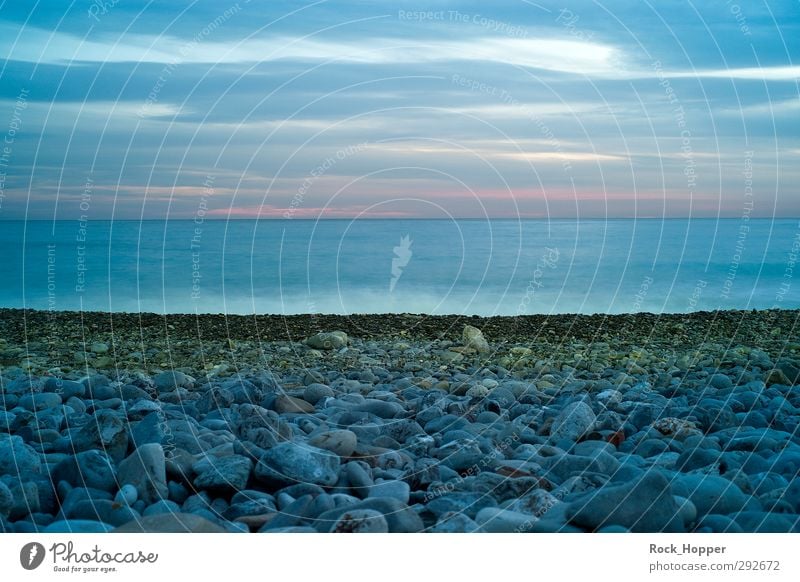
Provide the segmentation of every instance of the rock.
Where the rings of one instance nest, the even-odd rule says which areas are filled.
[[[381,481],[375,484],[369,489],[368,498],[385,497],[396,499],[405,504],[408,504],[410,496],[410,487],[406,482],[397,480]]]
[[[487,507],[478,512],[475,518],[475,522],[487,533],[525,533],[530,531],[537,518],[530,515],[494,507]]]
[[[715,388],[723,390],[733,388],[733,383],[730,377],[724,374],[717,373],[712,375],[709,379],[708,384]]]
[[[46,380],[44,386],[44,391],[53,392],[60,395],[63,401],[67,401],[71,397],[83,398],[86,391],[86,387],[83,383],[74,381],[51,377]]]
[[[329,532],[334,533],[389,533],[389,527],[385,517],[380,512],[370,509],[357,509],[349,511],[345,511],[331,527]]]
[[[668,532],[674,533],[683,531],[682,520],[676,519],[679,509],[670,490],[670,483],[663,475],[655,471],[648,471],[637,481],[615,485],[606,485],[570,503],[566,510],[568,522],[590,531],[595,531],[609,525],[618,525],[635,532],[645,533]]]
[[[21,519],[41,510],[41,503],[39,487],[36,481],[22,479],[12,475],[0,475],[0,481],[11,491],[12,497],[12,504],[8,511],[8,518],[13,521]]]
[[[773,369],[766,374],[765,382],[768,387],[777,384],[779,385],[790,386],[793,384],[792,382],[781,369]]]
[[[90,351],[96,354],[106,354],[109,350],[109,346],[107,343],[99,342],[93,342],[90,347]]]
[[[292,442],[284,442],[278,444],[267,451],[257,464],[255,470],[255,477],[263,481],[283,485],[295,483],[310,483],[325,486],[334,486],[338,480],[340,461],[338,456],[322,449],[309,445]]]
[[[159,373],[152,379],[159,392],[167,392],[172,391],[178,388],[187,388],[192,386],[195,380],[183,372],[172,370]]]
[[[303,399],[312,405],[316,405],[320,401],[334,396],[334,391],[328,386],[324,384],[315,382],[305,387],[303,394]]]
[[[675,494],[690,500],[696,508],[699,516],[704,516],[708,514],[731,514],[745,509],[748,504],[748,498],[737,485],[726,479],[718,476],[693,473],[680,476],[673,480],[672,487]]]
[[[424,525],[417,513],[406,505],[395,499],[389,498],[371,498],[343,507],[339,507],[321,514],[315,521],[313,525],[321,531],[329,531],[331,524],[336,523],[344,513],[365,509],[375,510],[383,515],[386,520],[390,533],[415,533],[420,532],[424,529]]]
[[[482,531],[481,527],[474,521],[465,515],[455,512],[449,512],[442,515],[434,526],[426,531],[433,533],[472,533]]]
[[[41,533],[107,533],[114,530],[113,526],[94,520],[69,519],[53,522],[43,529]]]
[[[220,492],[233,491],[238,491],[246,488],[253,465],[252,461],[247,457],[236,455],[233,455],[212,460],[208,467],[197,476],[194,480],[195,487],[200,490],[208,490]]]
[[[66,516],[69,520],[95,520],[113,526],[119,526],[133,520],[140,519],[140,514],[126,505],[117,504],[109,500],[83,500],[74,504]]]
[[[592,430],[596,419],[595,415],[591,408],[585,402],[580,401],[567,404],[555,418],[551,426],[550,435],[551,442],[557,442],[563,440],[567,440],[575,442]]]
[[[743,511],[732,517],[735,523],[740,526],[743,532],[750,533],[794,533],[798,532],[798,524],[800,524],[800,516],[791,514],[784,514],[770,513],[755,511]]]
[[[33,448],[26,444],[20,436],[13,436],[5,434],[0,434],[0,475],[8,475],[17,476],[21,478],[28,478],[35,474],[39,474],[41,470],[41,457]]]
[[[163,513],[144,517],[139,520],[129,522],[113,530],[116,533],[226,533],[225,529],[207,519],[197,515],[184,513]]]
[[[358,445],[356,434],[349,430],[327,430],[310,436],[308,441],[310,445],[333,452],[341,457],[348,457],[352,455]]]
[[[293,397],[286,395],[279,395],[275,400],[274,405],[275,411],[280,414],[295,413],[302,413],[306,414],[313,413],[315,409],[313,405],[302,399]]]
[[[454,492],[434,497],[427,502],[424,509],[439,518],[448,513],[460,513],[474,519],[479,512],[488,507],[496,507],[498,502],[489,494],[474,492]]]
[[[465,395],[470,398],[474,398],[481,399],[486,397],[490,393],[489,389],[481,384],[472,386],[468,389]]]
[[[744,533],[741,527],[734,521],[727,516],[715,514],[710,514],[702,517],[695,527],[694,531],[700,533]]]
[[[134,447],[138,447],[144,444],[153,443],[163,444],[166,433],[167,424],[163,412],[159,409],[155,412],[148,414],[131,428],[131,438]]]
[[[115,496],[114,501],[119,504],[131,505],[137,501],[138,497],[138,491],[131,483],[126,485],[122,486]]]
[[[75,487],[87,487],[110,492],[118,487],[114,462],[104,452],[94,449],[78,452],[73,456],[69,456],[56,465],[52,473],[54,482],[65,481]]]
[[[118,475],[118,482],[123,486],[129,484],[136,487],[139,499],[148,505],[162,498],[168,498],[168,490],[166,476],[166,464],[164,451],[161,445],[156,443],[149,443],[139,447],[128,457],[119,464]]]
[[[403,412],[403,407],[399,404],[392,402],[387,402],[382,400],[372,399],[366,399],[362,404],[358,405],[354,410],[368,413],[384,419],[391,419]]]
[[[93,449],[98,449],[104,451],[112,459],[117,462],[123,459],[127,451],[129,439],[126,424],[118,415],[109,410],[100,410],[94,414],[93,418],[73,437],[72,442],[75,451],[83,451]]]
[[[58,407],[62,402],[62,397],[58,394],[47,392],[41,392],[43,393],[27,394],[22,396],[19,401],[19,406],[33,412],[41,411]]]
[[[348,342],[348,337],[346,333],[342,331],[334,331],[332,332],[322,332],[310,337],[306,340],[306,344],[311,348],[325,350],[336,350],[347,346]]]
[[[162,499],[146,507],[142,513],[144,517],[155,515],[181,513],[181,508],[179,504],[173,501]]]
[[[11,511],[14,506],[14,497],[11,490],[4,482],[0,481],[0,518],[7,518],[11,512]]]
[[[465,325],[462,334],[462,340],[465,347],[472,349],[480,353],[485,353],[490,351],[491,349],[481,330],[471,325]]]

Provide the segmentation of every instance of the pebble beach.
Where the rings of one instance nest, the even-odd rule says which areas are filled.
[[[235,533],[394,532],[800,532],[800,310],[722,311],[669,315],[564,315],[509,317],[424,316],[411,314],[250,316],[56,312],[0,309],[0,532],[230,532]]]

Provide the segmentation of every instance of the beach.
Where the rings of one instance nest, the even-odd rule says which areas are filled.
[[[797,310],[720,311],[683,314],[569,315],[482,317],[413,315],[171,315],[2,309],[0,315],[0,528],[10,532],[121,531],[329,532],[800,532],[800,393],[800,337]]]

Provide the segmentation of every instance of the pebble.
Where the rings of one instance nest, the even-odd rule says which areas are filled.
[[[118,487],[115,464],[104,452],[93,449],[77,453],[73,456],[69,456],[57,464],[52,472],[54,482],[65,481],[75,487],[83,486],[110,492]]]
[[[332,452],[341,457],[348,457],[352,455],[356,449],[358,442],[356,434],[349,430],[328,430],[309,436],[309,445]]]
[[[238,455],[231,455],[211,461],[206,469],[199,472],[194,481],[194,485],[197,489],[218,492],[238,491],[246,488],[254,464],[249,458]]]
[[[139,498],[146,504],[150,504],[159,499],[167,497],[168,493],[166,474],[166,467],[164,451],[161,445],[156,443],[149,443],[139,447],[128,457],[120,463],[117,474],[119,483],[123,485],[133,485],[137,490]]]
[[[575,442],[593,429],[596,417],[592,409],[585,402],[579,401],[566,405],[554,419],[550,431],[550,436],[551,442],[568,441]]]
[[[325,486],[335,485],[338,480],[340,461],[338,456],[328,451],[307,444],[291,443],[280,443],[267,451],[257,464],[255,468],[255,477],[269,483],[285,484],[300,483],[310,483]]]
[[[679,508],[670,490],[670,483],[663,475],[656,471],[648,471],[639,480],[629,483],[606,485],[570,503],[566,513],[569,522],[589,531],[596,531],[606,526],[617,525],[634,532],[645,533],[665,532],[674,533],[684,531],[683,520],[676,519]]]
[[[384,497],[395,499],[407,505],[410,498],[410,487],[406,482],[397,480],[390,480],[376,483],[369,489],[368,498]]]
[[[370,509],[352,509],[354,510],[345,511],[330,528],[328,532],[335,533],[389,533],[389,526],[385,517],[378,511]]]
[[[332,332],[322,332],[310,337],[306,340],[306,344],[311,348],[323,350],[337,350],[346,347],[348,343],[348,337],[346,333],[342,331],[334,331]]]

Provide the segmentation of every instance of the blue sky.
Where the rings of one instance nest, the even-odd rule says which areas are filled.
[[[0,3],[0,134],[0,219],[88,219],[292,217],[683,217],[800,216],[800,6],[795,2],[674,1],[558,2],[414,2],[353,1],[287,2],[257,1],[135,2],[131,0],[49,1]]]

